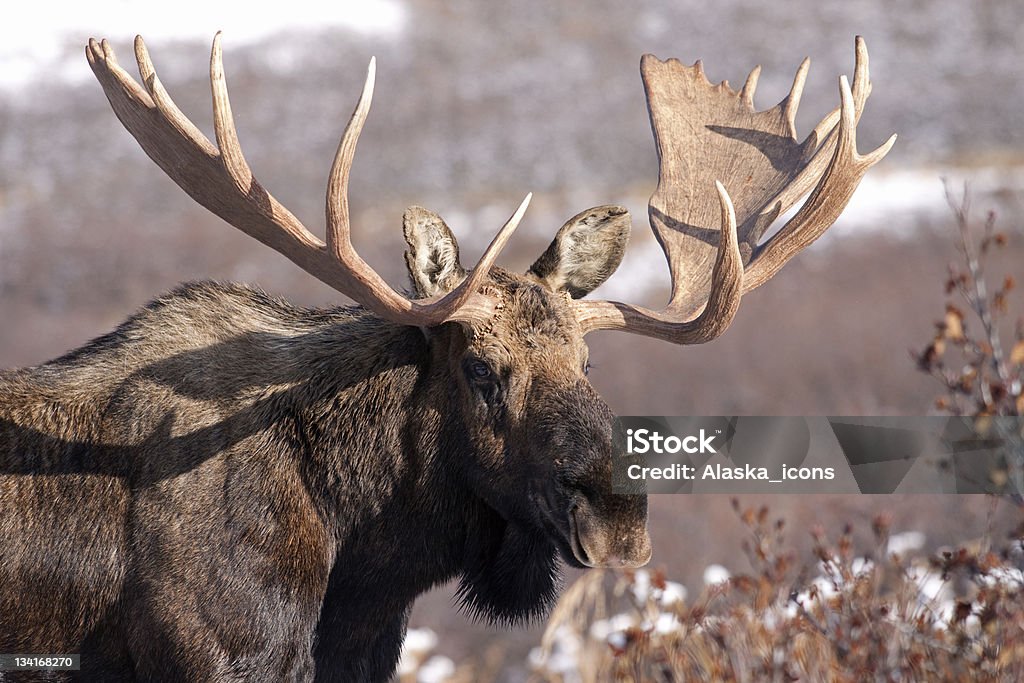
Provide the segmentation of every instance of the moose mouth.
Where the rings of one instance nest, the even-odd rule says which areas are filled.
[[[559,548],[560,554],[565,562],[571,566],[582,569],[595,566],[586,549],[580,533],[580,525],[576,517],[578,506],[574,501],[566,516],[560,519],[560,515],[556,515],[548,506],[539,501],[535,501],[541,513],[541,517],[550,536]]]
[[[643,517],[633,531],[620,531],[617,538],[612,538],[608,527],[615,524],[597,517],[588,499],[581,492],[569,496],[566,512],[559,514],[554,512],[558,507],[545,504],[547,500],[542,496],[535,494],[533,500],[538,511],[541,525],[567,565],[580,569],[603,567],[633,568],[642,566],[649,561],[651,554],[650,538],[646,529],[646,505],[642,508]]]
[[[574,504],[568,517],[569,521],[569,530],[568,537],[570,548],[575,559],[581,564],[586,567],[593,567],[595,566],[586,550],[581,538],[579,530],[580,526],[576,516],[578,506]]]

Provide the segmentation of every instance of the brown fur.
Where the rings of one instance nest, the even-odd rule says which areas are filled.
[[[426,331],[387,323],[360,309],[304,310],[237,284],[191,283],[150,304],[113,332],[56,360],[34,368],[0,372],[0,626],[0,652],[82,653],[82,680],[387,680],[396,665],[409,608],[417,595],[437,584],[461,576],[460,596],[470,613],[510,624],[542,614],[556,593],[558,554],[571,564],[638,564],[648,558],[645,499],[610,494],[610,412],[585,379],[586,347],[569,307],[569,291],[551,291],[542,280],[494,270],[486,289],[504,304],[487,324],[474,329],[451,323]],[[446,231],[433,231],[434,239],[455,239]]]

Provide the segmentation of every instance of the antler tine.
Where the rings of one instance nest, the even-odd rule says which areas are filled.
[[[528,193],[517,209],[495,236],[470,274],[464,281],[441,300],[430,306],[436,306],[440,314],[447,310],[441,306],[446,303],[451,312],[443,314],[445,319],[469,322],[480,319],[481,315],[476,312],[476,307],[461,303],[479,289],[494,263],[524,215],[532,199],[532,193]],[[485,317],[490,317],[488,312]]]
[[[217,150],[200,130],[181,112],[163,86],[152,63],[147,49],[141,36],[136,36],[134,44],[135,55],[143,86],[147,89],[157,109],[166,121],[179,129],[182,135],[191,140],[211,154],[216,154]],[[113,49],[109,53],[113,58]]]
[[[791,136],[796,139],[797,135],[795,125],[795,120],[801,99],[807,76],[810,66],[810,58],[805,58],[801,63],[794,77],[794,80],[789,93],[783,101],[783,112]]]
[[[223,166],[240,191],[247,192],[253,181],[253,175],[244,157],[237,134],[227,89],[226,78],[223,67],[221,44],[221,31],[215,34],[211,51],[210,72],[215,134]]]
[[[352,250],[350,234],[349,211],[347,194],[349,175],[354,156],[356,145],[369,112],[375,83],[376,61],[373,56],[368,66],[366,79],[360,97],[343,134],[331,169],[328,184],[326,209],[327,229],[326,235],[328,248],[337,258],[342,259]]]
[[[494,303],[477,292],[497,256],[520,221],[529,202],[530,195],[497,234],[475,270],[456,290],[441,298],[413,302],[395,291],[355,252],[350,240],[347,195],[348,176],[357,140],[368,111],[373,88],[375,61],[371,60],[363,92],[341,142],[329,180],[327,210],[327,245],[314,235],[256,181],[242,153],[232,115],[223,66],[220,35],[216,33],[211,52],[210,73],[216,146],[179,110],[161,84],[142,38],[136,37],[135,50],[142,86],[121,68],[108,42],[90,40],[85,54],[118,119],[164,172],[197,202],[242,231],[278,251],[317,278],[389,320],[403,324],[430,326],[449,320],[478,320],[490,312]]]
[[[875,150],[864,156],[858,154],[856,147],[856,115],[854,97],[845,75],[839,78],[841,109],[837,144],[831,161],[803,206],[770,240],[757,249],[747,268],[745,283],[746,292],[756,288],[775,275],[790,258],[820,237],[835,221],[845,208],[866,171],[886,155],[896,140],[895,134]]]
[[[858,124],[871,90],[871,84],[869,74],[869,58],[865,41],[862,36],[855,36],[855,66],[852,86],[855,114],[855,122]],[[838,107],[827,114],[815,127],[812,132],[817,140],[823,140],[835,127],[839,120],[842,107]]]
[[[761,70],[761,65],[757,65],[752,69],[745,82],[741,90],[740,95],[741,99],[749,106],[753,109],[753,99],[759,77]]]

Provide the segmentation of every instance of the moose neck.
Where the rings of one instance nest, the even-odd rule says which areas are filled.
[[[417,328],[397,325],[361,312],[343,324],[325,328],[323,337],[298,350],[302,363],[316,367],[303,391],[301,426],[308,449],[308,481],[340,543],[361,527],[374,527],[382,533],[391,526],[408,528],[422,518],[446,520],[459,512],[467,497],[456,466],[464,446],[452,421],[448,383],[442,371],[433,360],[428,343]]]

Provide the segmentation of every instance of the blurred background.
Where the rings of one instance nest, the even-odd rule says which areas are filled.
[[[181,281],[204,278],[251,282],[303,305],[344,303],[289,262],[206,213],[164,176],[120,126],[87,65],[83,49],[88,37],[108,37],[131,72],[133,35],[144,35],[162,79],[180,107],[211,137],[208,49],[214,32],[222,29],[226,71],[242,147],[261,183],[312,229],[321,227],[326,175],[372,54],[379,60],[374,104],[356,156],[350,189],[355,244],[364,257],[394,285],[405,284],[400,217],[406,205],[421,204],[442,213],[460,240],[464,262],[471,263],[528,190],[536,196],[501,264],[525,270],[566,218],[593,204],[620,203],[632,209],[635,233],[623,268],[596,294],[659,306],[665,298],[668,271],[646,224],[646,202],[657,180],[657,165],[638,68],[642,53],[703,62],[709,79],[740,85],[753,65],[764,66],[754,104],[766,109],[785,96],[802,57],[813,60],[796,127],[802,136],[838,102],[837,75],[852,74],[854,35],[867,38],[874,89],[857,133],[862,153],[898,132],[895,149],[865,179],[845,214],[823,239],[785,268],[772,282],[747,296],[730,331],[706,347],[680,348],[637,337],[600,333],[592,336],[593,382],[617,414],[917,415],[930,413],[940,386],[916,368],[909,352],[927,344],[942,313],[947,263],[957,258],[955,229],[943,193],[943,177],[959,190],[967,180],[978,220],[993,209],[1009,241],[991,267],[994,273],[1024,275],[1024,242],[1019,224],[1024,206],[1024,71],[1020,67],[1024,9],[1017,0],[856,2],[529,0],[513,2],[377,0],[327,3],[297,0],[256,9],[251,3],[183,1],[171,8],[147,3],[23,3],[8,13],[0,55],[0,367],[38,364],[109,330],[144,302]],[[918,529],[933,547],[984,533],[1000,514],[987,500],[962,497],[803,497],[769,500],[795,523],[798,543],[801,523],[864,522],[883,509],[892,513],[894,529]],[[707,564],[736,565],[740,529],[726,499],[659,495],[650,502],[655,564],[698,590]],[[440,633],[439,650],[459,661],[491,652],[506,681],[523,678],[523,655],[538,638],[536,627],[509,633],[468,622],[452,605],[450,585],[420,599],[411,621]]]

